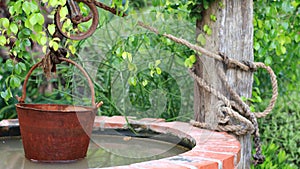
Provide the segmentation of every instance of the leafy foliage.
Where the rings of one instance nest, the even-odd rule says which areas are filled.
[[[280,149],[280,147],[272,142],[268,144],[264,144],[262,148],[264,153],[267,155],[267,156],[264,163],[255,167],[252,164],[251,168],[254,169],[254,168],[259,169],[294,169],[298,168],[294,165],[287,163],[287,161],[289,157],[284,150]]]
[[[254,42],[254,47],[256,59],[258,61],[262,61],[272,66],[277,73],[279,77],[280,82],[280,88],[285,89],[280,91],[280,92],[284,93],[288,90],[289,91],[300,89],[296,87],[299,83],[298,79],[300,74],[299,69],[299,61],[300,46],[299,48],[300,35],[299,33],[300,29],[299,2],[292,0],[288,0],[283,2],[277,1],[265,2],[267,1],[255,1],[255,12],[256,14],[254,20],[255,31]]]
[[[254,4],[255,15],[254,18],[254,43],[255,61],[261,61],[271,66],[277,75],[279,83],[279,98],[276,106],[272,113],[265,118],[259,120],[261,134],[265,144],[274,143],[286,152],[288,157],[285,161],[285,163],[294,163],[299,166],[300,147],[299,130],[300,108],[297,103],[299,99],[300,74],[300,48],[299,44],[300,20],[300,15],[299,2],[294,0],[280,1],[274,1],[256,0]],[[270,98],[270,83],[268,79],[268,75],[264,72],[259,72],[255,75],[261,78],[255,78],[255,85],[254,89],[261,89],[253,92],[257,102],[261,102],[265,98]],[[270,167],[281,168],[286,168],[283,165],[278,163],[277,159],[272,159],[272,164],[267,162]],[[262,103],[258,105],[256,103],[256,109],[262,110],[267,105]],[[268,153],[268,146],[266,151],[268,156],[274,156]]]
[[[28,62],[35,56],[27,50],[34,45],[33,42],[39,45],[43,46],[47,45],[48,39],[44,26],[45,20],[39,7],[39,1],[28,1],[18,0],[16,1],[9,1],[9,8],[10,18],[1,18],[0,21],[0,46],[10,45],[8,43],[14,42],[10,52],[11,57],[16,58],[13,60],[9,59],[5,61],[3,73],[4,76],[0,79],[5,79],[5,83],[2,83],[2,87],[7,90],[1,91],[1,96],[6,103],[13,97],[12,90],[19,88],[21,84],[22,77],[24,77],[24,73],[21,73],[27,70],[27,66],[32,64]],[[49,6],[55,7],[59,5],[63,5],[66,1],[49,1]],[[16,62],[16,60],[22,61],[24,62]],[[45,3],[46,1],[42,1]]]

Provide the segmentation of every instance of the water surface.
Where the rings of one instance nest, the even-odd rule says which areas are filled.
[[[124,165],[168,157],[172,156],[188,151],[189,149],[185,147],[171,143],[163,141],[156,140],[148,138],[140,138],[128,136],[106,135],[101,135],[93,134],[89,147],[87,155],[85,159],[70,163],[57,164],[51,163],[38,163],[29,161],[25,158],[21,139],[6,139],[0,138],[0,169],[81,169],[98,168]]]

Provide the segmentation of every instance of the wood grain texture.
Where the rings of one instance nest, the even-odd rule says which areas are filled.
[[[206,43],[205,48],[215,52],[220,52],[231,58],[239,60],[244,60],[253,61],[253,25],[252,21],[253,15],[253,1],[240,0],[218,0],[213,4],[211,5],[209,9],[204,12],[202,20],[197,20],[197,36],[202,33],[206,38]],[[230,85],[240,96],[251,97],[253,79],[253,75],[249,72],[245,72],[235,69],[228,69],[221,63],[215,60],[202,55],[199,57],[195,66],[197,74],[226,96],[230,97],[217,74],[217,69],[221,68],[225,73]],[[217,118],[214,112],[215,105],[218,100],[217,98],[204,91],[195,82],[194,95],[194,109],[195,113],[194,117],[197,121],[209,123],[213,128],[217,123]],[[237,136],[241,143],[242,147],[242,151],[241,160],[238,167],[240,169],[246,169],[250,168],[251,152],[251,135],[246,135],[244,136]],[[208,25],[212,30],[212,36],[205,35],[203,28],[204,25]],[[210,18],[211,13],[217,16],[217,21],[213,22]],[[223,7],[220,7],[219,2],[223,3]]]

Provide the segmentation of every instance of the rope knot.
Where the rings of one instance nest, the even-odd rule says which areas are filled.
[[[56,51],[50,48],[50,52],[47,53],[44,57],[42,61],[41,65],[43,68],[45,75],[47,78],[49,80],[51,76],[51,72],[56,72],[56,64],[60,64],[61,62],[60,58],[62,58],[66,56],[67,54],[67,50],[64,48],[60,48]]]
[[[227,109],[224,108],[227,107],[224,103],[225,102],[220,101],[218,102],[217,102],[216,106],[218,114],[217,114],[219,121],[218,119],[218,123],[222,124],[225,125],[223,124],[228,124],[230,120],[230,117],[228,111],[227,113]]]
[[[229,57],[226,55],[224,54],[226,53],[221,52],[217,53],[220,55],[222,59],[224,64],[226,67],[226,69],[233,68],[235,67],[231,62]]]
[[[60,48],[56,51],[52,50],[54,49],[50,49],[51,51],[51,56],[50,54],[51,58],[51,62],[54,64],[60,64],[61,62],[62,61],[58,58],[65,58],[67,54],[67,50],[64,48]]]
[[[254,62],[248,61],[250,60],[242,60],[241,63],[242,63],[249,67],[249,71],[254,72],[258,71],[257,70],[257,67]]]

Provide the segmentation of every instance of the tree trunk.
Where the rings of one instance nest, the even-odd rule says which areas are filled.
[[[222,53],[231,58],[239,60],[244,60],[253,61],[253,26],[252,22],[253,14],[253,0],[217,0],[208,8],[210,9],[204,11],[202,15],[202,19],[197,21],[197,38],[200,34],[205,35],[206,43],[203,47],[212,51]],[[219,77],[217,73],[218,68],[221,68],[225,73],[228,81],[230,85],[240,96],[244,96],[248,98],[251,96],[253,78],[252,73],[240,71],[239,69],[228,69],[221,63],[211,58],[202,55],[198,57],[196,67],[196,74],[203,78],[215,88],[226,96],[230,98],[230,97]],[[214,112],[214,108],[218,99],[200,88],[195,81],[194,96],[194,102],[195,120],[208,123],[212,125],[212,127],[217,124],[217,119]],[[241,159],[238,168],[241,169],[246,169],[250,168],[251,150],[251,146],[250,135],[246,135],[244,136],[235,136],[239,139],[242,146],[241,155]],[[212,30],[212,35],[207,35],[203,29],[204,25],[208,25]],[[215,15],[217,19],[216,21],[211,20],[211,15]]]

